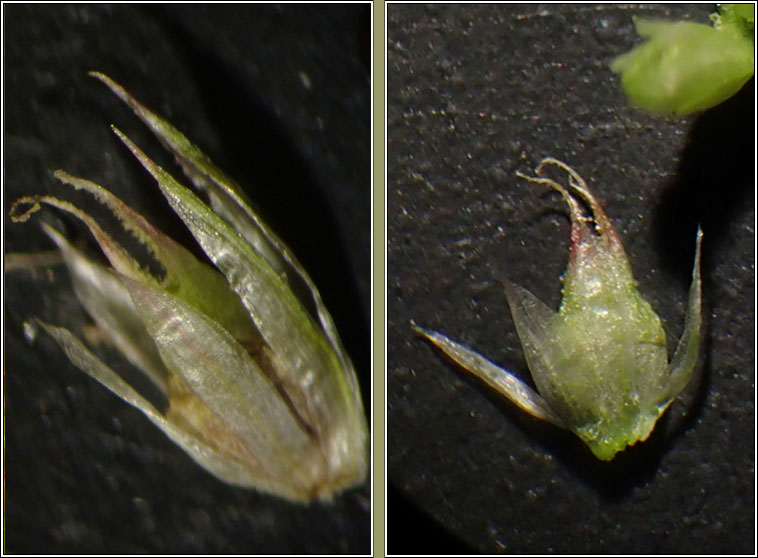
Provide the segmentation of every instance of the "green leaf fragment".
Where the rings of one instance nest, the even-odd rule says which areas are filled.
[[[753,35],[755,15],[755,3],[748,4],[719,4],[717,12],[711,15],[711,19],[715,27],[725,26],[734,26],[740,28],[747,36],[752,37]]]
[[[518,175],[532,182],[550,186],[560,193],[569,204],[571,223],[571,255],[565,276],[561,303],[557,312],[551,310],[528,291],[514,284],[506,283],[506,295],[537,393],[516,377],[441,334],[414,326],[415,330],[440,348],[457,363],[486,382],[530,414],[572,431],[581,438],[598,458],[608,461],[629,445],[647,439],[659,417],[688,384],[696,365],[699,343],[701,299],[700,254],[702,232],[698,231],[693,276],[684,331],[671,363],[667,363],[665,334],[660,319],[638,291],[617,232],[579,175],[558,160],[547,158],[535,171],[539,176],[548,164],[565,170],[569,177],[567,188],[549,178]],[[577,197],[585,202],[590,211],[586,216]]]
[[[621,75],[622,87],[632,105],[658,113],[678,116],[709,108],[722,102],[736,93],[754,73],[754,47],[752,27],[741,15],[742,8],[725,10],[726,15],[717,18],[715,27],[692,22],[673,22],[635,19],[636,31],[647,40],[629,52],[614,59],[610,67],[613,72]]]

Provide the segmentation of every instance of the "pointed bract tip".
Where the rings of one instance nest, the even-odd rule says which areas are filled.
[[[100,72],[96,71],[89,71],[88,75],[102,82],[108,87],[118,96],[123,99],[128,96],[128,93],[117,83],[108,76]]]
[[[119,84],[108,76],[98,71],[91,71],[87,74],[97,79],[107,86],[114,94],[131,108],[138,113],[140,113],[145,110],[142,104],[136,99]]]
[[[110,127],[112,131],[118,138],[128,146],[131,145],[129,144],[134,145],[129,139],[118,127],[111,123]]]
[[[61,169],[57,169],[52,173],[55,178],[62,182],[67,183],[68,183],[69,179],[72,178],[70,174],[66,172]]]
[[[112,124],[111,129],[120,140],[145,167],[149,169],[155,165],[151,159],[125,134],[117,127]]]
[[[416,324],[415,320],[411,319],[410,322],[410,326],[413,331],[418,335],[419,335],[423,337],[429,337],[429,332],[425,329],[421,327]]]
[[[702,228],[698,225],[696,236],[696,245],[695,260],[693,266],[693,278],[698,280],[700,279],[701,255],[701,249],[703,234]]]

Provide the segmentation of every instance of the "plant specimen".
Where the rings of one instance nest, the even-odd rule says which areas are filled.
[[[187,227],[216,268],[202,262],[101,186],[56,170],[59,181],[90,194],[114,213],[127,231],[146,248],[164,270],[159,275],[142,266],[88,214],[71,203],[49,195],[25,196],[15,201],[10,211],[14,221],[25,221],[45,203],[77,217],[88,227],[112,267],[101,266],[72,245],[60,232],[45,224],[41,225],[60,250],[82,305],[128,361],[141,370],[167,398],[167,407],[161,411],[97,357],[67,329],[35,320],[55,339],[73,363],[141,412],[204,468],[227,483],[256,489],[295,501],[330,500],[337,492],[364,482],[367,470],[367,427],[354,368],[315,286],[293,254],[257,215],[238,185],[223,173],[181,133],[145,107],[106,75],[92,72],[135,112],[176,158],[197,189],[208,195],[210,207],[155,163],[114,126],[114,132],[155,179],[168,202]]]
[[[722,4],[712,18],[713,26],[687,21],[673,22],[642,19],[634,19],[637,33],[646,40],[629,52],[615,58],[611,65],[612,71],[621,75],[622,87],[632,105],[658,113],[678,116],[709,108],[724,101],[736,93],[754,75],[754,4]]]
[[[559,192],[569,207],[571,226],[571,251],[558,312],[553,311],[523,287],[507,282],[505,292],[536,390],[511,373],[442,334],[412,324],[413,329],[442,350],[448,357],[495,389],[526,412],[555,425],[572,431],[584,441],[598,459],[609,460],[629,445],[647,439],[659,417],[688,384],[697,361],[701,315],[700,249],[702,233],[698,231],[694,264],[684,331],[672,359],[668,364],[665,334],[659,318],[637,288],[618,233],[581,177],[571,168],[556,159],[545,158],[534,172],[539,176],[549,164],[560,168],[568,174],[568,185],[564,186],[549,178],[519,176],[531,182],[549,186]]]

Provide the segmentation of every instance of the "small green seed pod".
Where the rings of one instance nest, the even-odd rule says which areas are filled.
[[[548,178],[519,176],[531,182],[550,186],[562,195],[569,207],[571,223],[571,252],[559,310],[555,313],[523,287],[508,283],[505,292],[537,392],[512,374],[443,335],[411,324],[415,331],[430,341],[461,366],[481,379],[528,413],[573,432],[582,439],[599,459],[609,460],[628,446],[648,438],[657,420],[686,386],[692,375],[698,355],[701,304],[700,251],[702,233],[698,230],[693,276],[684,331],[670,365],[667,361],[665,334],[659,318],[638,291],[618,234],[581,177],[564,163],[547,157],[535,170],[538,176],[547,165],[555,165],[568,173],[567,188]],[[590,215],[583,214],[582,203],[590,209]]]

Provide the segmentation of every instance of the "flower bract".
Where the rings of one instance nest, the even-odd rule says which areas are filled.
[[[145,107],[107,76],[93,71],[92,75],[104,83],[138,115],[176,158],[196,187],[210,199],[210,206],[155,163],[115,127],[115,133],[156,180],[160,190],[214,265],[202,262],[103,187],[59,170],[54,174],[62,183],[90,194],[112,211],[126,230],[148,250],[164,271],[156,275],[140,263],[90,215],[68,201],[47,194],[18,198],[10,210],[14,221],[24,222],[45,203],[74,216],[87,226],[111,265],[107,267],[91,259],[54,228],[43,223],[44,230],[61,250],[77,295],[90,315],[130,363],[140,369],[164,395],[168,404],[161,410],[126,382],[66,328],[36,320],[56,340],[72,362],[140,411],[205,469],[226,482],[267,492],[294,501],[329,500],[338,492],[364,482],[367,471],[367,427],[355,371],[315,285],[292,253],[255,213],[239,186],[222,172],[180,132]]]

